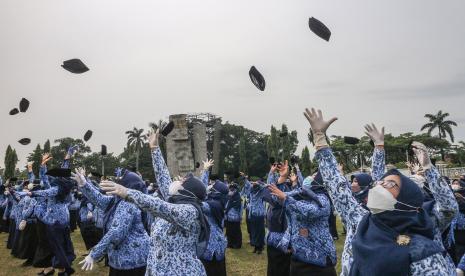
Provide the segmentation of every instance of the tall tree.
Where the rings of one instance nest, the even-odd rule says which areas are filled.
[[[432,131],[436,129],[438,130],[438,135],[439,139],[447,139],[447,134],[449,137],[451,142],[454,142],[454,137],[453,133],[452,126],[457,126],[457,122],[450,120],[445,120],[450,114],[446,112],[444,113],[440,110],[435,114],[425,114],[424,117],[429,119],[429,122],[423,125],[421,128],[422,131],[426,129],[428,134],[431,135]],[[441,157],[444,161],[444,149],[441,149]]]
[[[300,160],[300,169],[304,177],[309,176],[311,173],[311,163],[310,154],[309,150],[307,146],[305,146],[302,151],[301,157]]]
[[[27,161],[32,162],[34,162],[32,168],[33,166],[33,172],[37,177],[39,174],[39,170],[42,158],[42,153],[43,153],[39,144],[38,143],[34,151],[28,156]]]
[[[12,149],[10,145],[8,145],[5,156],[5,162],[4,160],[5,165],[4,174],[5,179],[8,179],[14,176],[15,174],[16,165],[18,161],[18,158],[15,150]]]
[[[50,148],[50,153],[53,158],[49,163],[49,168],[61,167],[63,160],[66,155],[68,148],[75,145],[78,146],[78,151],[74,155],[71,161],[73,167],[79,167],[83,166],[83,162],[85,154],[92,152],[91,151],[90,147],[86,145],[83,140],[79,139],[75,139],[68,137],[64,137],[66,138],[62,138],[54,140],[55,145]]]
[[[240,165],[239,170],[244,173],[247,174],[247,164],[246,147],[247,149],[246,141],[244,136],[241,136],[239,143],[239,153]]]
[[[46,153],[50,153],[51,148],[50,141],[48,138],[47,140],[44,144],[43,152]]]
[[[144,131],[145,130],[134,127],[133,130],[126,131],[125,133],[128,137],[127,145],[129,149],[133,149],[135,153],[136,157],[136,170],[140,169],[139,168],[139,157],[140,151],[144,144],[146,139],[146,137],[143,133]]]
[[[168,124],[167,122],[160,119],[157,123],[153,122],[151,122],[149,123],[149,127],[154,131],[160,129],[160,131]],[[162,135],[160,135],[159,144],[160,149],[165,160],[166,160],[167,157],[166,152],[166,137],[165,137]]]
[[[297,148],[298,142],[297,136],[297,132],[295,131],[290,132],[285,124],[281,125],[281,130],[277,130],[274,126],[271,126],[270,135],[267,141],[267,152],[269,157],[275,158],[275,160],[280,161],[289,160],[291,155],[294,153]]]

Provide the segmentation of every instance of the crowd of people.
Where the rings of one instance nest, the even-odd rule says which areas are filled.
[[[410,172],[404,175],[397,169],[385,169],[384,128],[379,129],[374,125],[365,126],[366,133],[374,144],[371,173],[358,173],[347,178],[327,142],[326,131],[336,119],[324,120],[321,110],[307,109],[304,114],[312,129],[318,169],[310,175],[304,176],[297,165],[290,165],[287,160],[272,163],[267,178],[251,181],[245,172],[232,181],[209,174],[214,160],[205,160],[201,175],[171,176],[159,147],[159,132],[150,133],[149,140],[155,176],[154,184],[144,181],[138,172],[127,169],[118,169],[112,177],[87,172],[82,168],[70,168],[72,157],[78,148],[70,147],[59,168],[46,168],[51,156],[44,153],[38,177],[33,174],[32,163],[28,163],[28,180],[10,178],[0,185],[0,231],[8,233],[6,245],[13,257],[25,260],[23,265],[38,268],[38,275],[73,275],[72,263],[78,260],[82,270],[92,270],[96,262],[102,261],[109,266],[109,275],[201,275],[216,276],[227,275],[225,257],[226,248],[234,250],[242,247],[241,223],[244,214],[253,254],[262,254],[266,247],[268,276],[304,275],[336,276],[336,263],[341,262],[341,275],[465,275],[465,175],[453,180],[444,177],[432,163],[426,147],[418,142],[411,143],[416,162],[409,165]],[[340,217],[346,233],[342,259],[337,261],[335,242],[337,238],[335,213]],[[78,227],[88,253],[77,260],[70,235]]]

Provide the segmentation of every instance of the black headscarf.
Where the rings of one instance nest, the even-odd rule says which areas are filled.
[[[397,170],[391,170],[383,176],[396,175],[401,178],[401,186],[397,201],[413,206],[419,207],[416,211],[412,208],[399,203],[395,205],[396,210],[373,214],[369,213],[363,217],[358,226],[356,234],[352,242],[352,246],[354,261],[349,275],[368,275],[387,276],[394,275],[405,276],[410,274],[410,264],[435,254],[444,251],[434,241],[433,223],[426,211],[420,208],[423,204],[424,199],[423,194],[418,185],[408,178],[404,176]],[[405,245],[400,245],[397,241],[399,235],[405,235],[410,238],[410,242]]]
[[[230,209],[235,209],[239,212],[241,208],[241,204],[242,200],[240,195],[239,190],[236,184],[233,184],[230,186],[234,192],[230,197],[228,194],[228,201],[225,213],[228,213]],[[257,186],[259,185],[254,185]]]
[[[75,181],[67,177],[55,177],[52,182],[51,186],[57,186],[58,188],[58,192],[55,198],[59,202],[65,202],[70,194],[70,193],[72,189],[75,185]]]
[[[228,194],[228,190],[227,185],[217,179],[210,189],[208,195],[207,193],[207,198],[206,202],[210,207],[210,211],[211,215],[214,219],[217,225],[222,229],[223,225],[223,222],[225,211],[224,211],[227,199]]]
[[[366,199],[368,195],[368,193],[373,181],[371,176],[365,173],[359,173],[351,176],[353,182],[353,179],[357,179],[357,182],[361,190],[359,192],[353,193],[353,195],[359,203],[366,204]]]

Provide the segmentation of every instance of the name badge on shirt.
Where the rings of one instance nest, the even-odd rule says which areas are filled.
[[[300,228],[299,231],[299,235],[306,238],[309,236],[309,232],[308,229],[304,228]]]

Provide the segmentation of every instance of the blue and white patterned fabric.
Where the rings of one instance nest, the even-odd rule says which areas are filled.
[[[228,212],[226,213],[225,214],[225,220],[229,222],[240,222],[242,221],[242,217],[243,207],[241,203],[241,207],[239,210],[235,208],[230,208]],[[228,207],[229,201],[228,201],[225,207],[226,208]]]
[[[207,275],[203,265],[197,256],[197,245],[201,229],[200,223],[198,219],[198,211],[194,206],[187,204],[171,204],[161,199],[150,196],[131,189],[128,193],[127,200],[136,204],[138,207],[154,216],[154,221],[151,228],[150,249],[147,265],[146,275]],[[159,148],[152,151],[152,160],[156,178],[160,192],[164,199],[168,198],[168,192],[171,179],[169,172]]]
[[[224,260],[225,256],[225,252],[227,245],[227,241],[225,236],[223,232],[223,220],[221,223],[221,227],[217,225],[215,218],[211,215],[211,209],[209,204],[203,201],[202,206],[202,210],[207,218],[208,222],[210,226],[210,235],[208,241],[207,247],[204,253],[201,257],[201,259],[209,261],[215,260],[219,261]],[[208,186],[209,172],[208,170],[203,170],[200,178],[206,187]]]
[[[373,181],[377,181],[381,180],[381,179],[385,173],[385,153],[384,149],[376,147],[375,147],[372,158],[372,172],[371,174]]]
[[[80,200],[76,198],[75,194],[73,193],[71,193],[71,200],[69,206],[69,210],[78,210],[80,206]]]
[[[254,216],[259,217],[264,217],[266,212],[265,206],[265,202],[261,196],[260,191],[256,192],[252,192],[252,186],[250,182],[247,178],[244,178],[244,182],[243,195],[247,197],[248,201],[247,210],[248,208],[248,217]]]
[[[291,248],[292,252],[292,258],[298,261],[322,267],[324,267],[336,264],[337,259],[335,246],[329,230],[329,218],[331,211],[331,205],[330,200],[325,194],[317,194],[318,199],[322,206],[320,207],[315,201],[301,200],[297,201],[291,196],[296,193],[293,191],[288,193],[284,204],[286,211],[286,215],[288,222],[288,226],[283,238],[280,242],[278,248],[284,249]],[[332,263],[327,263],[328,257]]]
[[[69,201],[64,201],[60,202],[56,200],[56,196],[58,193],[58,187],[56,186],[48,189],[44,190],[35,191],[31,192],[33,197],[46,199],[46,208],[39,208],[38,211],[45,212],[37,214],[37,217],[41,219],[42,222],[48,225],[58,225],[65,226],[69,225],[69,212],[68,207]],[[38,202],[43,202],[39,198]]]
[[[34,210],[34,208],[36,204],[36,200],[33,198],[29,196],[25,196],[23,200],[24,200],[24,206],[21,215],[21,220],[25,220],[32,223],[33,222],[35,221]]]
[[[337,211],[342,217],[346,227],[347,232],[342,259],[342,268],[341,275],[349,275],[350,268],[353,261],[352,256],[352,243],[357,227],[363,216],[367,214],[369,211],[360,206],[353,197],[347,181],[339,172],[337,166],[337,162],[330,148],[324,148],[317,151],[315,156],[319,164],[319,170],[324,180],[325,185]],[[432,169],[426,170],[426,177],[436,201],[433,213],[432,219],[435,225],[435,242],[442,247],[441,235],[440,234],[450,223],[457,211],[457,204],[453,195],[448,187],[446,182],[442,180],[437,169],[433,167]],[[440,253],[428,257],[417,262],[410,263],[410,275],[454,275],[454,269],[448,260]]]
[[[211,215],[210,206],[208,203],[202,202],[202,209],[206,217],[210,226],[210,234],[207,247],[204,253],[201,258],[201,259],[209,261],[215,260],[219,261],[224,260],[225,256],[225,252],[227,245],[227,241],[225,236],[223,232],[223,229],[218,226],[215,220]]]
[[[146,262],[149,248],[149,238],[142,223],[141,211],[135,205],[123,200],[121,200],[118,204],[114,213],[108,220],[109,225],[104,226],[108,230],[96,246],[91,250],[90,255],[94,260],[99,260],[106,254],[108,254],[109,265],[114,268],[122,270],[132,269],[146,266]],[[95,188],[91,182],[87,182],[81,189],[84,196],[97,207],[102,210],[106,210],[114,198],[113,196],[107,196],[102,194]]]
[[[265,183],[270,184],[276,184],[278,180],[279,176],[280,175],[275,172],[272,172],[271,169],[269,173],[268,172],[267,182]]]
[[[90,223],[94,222],[95,217],[94,212],[94,205],[92,203],[88,202],[79,208],[79,214],[80,222],[85,223]],[[92,215],[92,217],[88,218],[89,211]],[[97,208],[95,208],[95,209],[99,209]],[[99,227],[102,228],[104,227]]]

